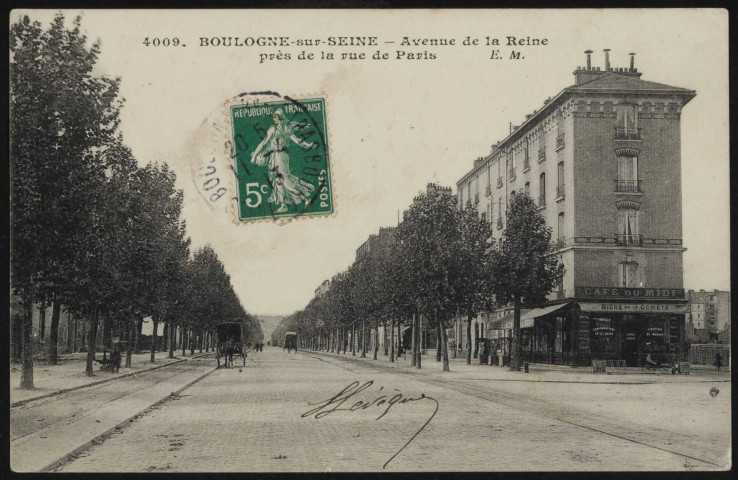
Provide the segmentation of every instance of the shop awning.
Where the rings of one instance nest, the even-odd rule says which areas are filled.
[[[521,313],[521,325],[524,320],[530,320],[550,314],[560,310],[569,305],[568,303],[565,303],[541,308],[533,309],[524,314]]]
[[[565,303],[541,308],[531,309],[525,309],[521,311],[521,328],[533,328],[535,318],[545,316],[560,310],[570,305],[569,303]],[[512,313],[500,319],[496,320],[492,323],[492,329],[499,330],[503,330],[512,329],[514,319]]]

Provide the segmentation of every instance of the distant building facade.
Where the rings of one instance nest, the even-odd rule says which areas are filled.
[[[315,289],[315,296],[316,298],[320,297],[326,293],[330,288],[331,280],[327,279],[322,282],[320,286]]]
[[[471,170],[456,183],[459,208],[474,208],[491,223],[498,240],[504,230],[507,205],[514,194],[527,194],[537,202],[540,213],[552,230],[558,257],[567,270],[562,282],[550,295],[547,304],[523,313],[521,322],[523,351],[527,361],[583,365],[594,359],[625,359],[628,365],[642,365],[646,354],[665,359],[679,353],[685,338],[686,299],[683,288],[680,123],[682,108],[696,95],[693,90],[642,80],[631,53],[630,68],[612,68],[606,49],[604,69],[591,66],[591,51],[587,51],[587,65],[574,70],[575,82],[531,114],[504,139],[493,146],[490,155],[476,159]],[[504,310],[482,314],[488,338],[509,339],[512,327],[512,316]]]
[[[710,291],[700,290],[688,290],[689,310],[687,321],[687,331],[692,341],[696,343],[707,343],[714,342],[729,343],[730,339],[731,316],[731,303],[730,292],[717,290]]]

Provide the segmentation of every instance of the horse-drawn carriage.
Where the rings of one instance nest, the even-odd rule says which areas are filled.
[[[224,358],[224,366],[227,368],[233,366],[233,357],[238,356],[242,357],[244,367],[246,359],[246,351],[243,338],[242,325],[238,322],[220,324],[216,326],[217,345],[216,350],[216,357],[219,369],[220,367],[221,358]]]
[[[297,351],[297,332],[286,332],[285,335],[283,350],[286,349],[290,354],[292,349],[293,350]]]

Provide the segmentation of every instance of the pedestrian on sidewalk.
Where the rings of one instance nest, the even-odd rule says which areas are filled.
[[[714,364],[717,368],[718,373],[719,372],[722,365],[722,356],[719,351],[716,351]]]
[[[119,373],[121,362],[121,357],[119,345],[117,342],[114,342],[110,357],[110,369],[112,373]]]

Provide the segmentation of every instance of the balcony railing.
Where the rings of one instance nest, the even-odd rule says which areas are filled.
[[[641,193],[641,180],[615,180],[615,192]]]
[[[541,207],[545,207],[546,205],[545,195],[540,195],[538,201],[538,206]]]
[[[546,151],[545,147],[543,147],[538,150],[538,162],[541,162],[546,160]]]
[[[526,157],[523,161],[523,170],[524,172],[530,169],[530,162],[529,158]]]
[[[615,139],[620,140],[641,140],[641,128],[632,128],[616,127],[615,132]]]
[[[502,177],[498,177],[497,182],[497,188],[502,188],[503,184],[503,180]]]
[[[485,196],[490,196],[491,194],[491,186],[489,185],[487,185],[485,191]]]
[[[566,134],[562,133],[556,136],[556,149],[557,151],[561,149],[565,146],[565,135]]]
[[[643,236],[640,234],[617,234],[617,241],[618,245],[633,245],[638,246],[642,244]]]
[[[565,197],[565,185],[563,184],[557,186],[556,194],[556,198],[559,199],[564,199]]]
[[[514,180],[516,177],[516,169],[515,167],[511,167],[509,170],[508,175],[508,180]]]

